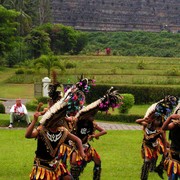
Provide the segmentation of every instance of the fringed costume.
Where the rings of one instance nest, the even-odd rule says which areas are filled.
[[[141,179],[145,180],[146,179],[148,178],[148,171],[157,168],[155,167],[154,167],[158,157],[158,155],[164,153],[164,145],[162,141],[162,132],[159,130],[150,130],[149,128],[145,128],[144,131],[144,136],[141,153],[142,153],[142,158],[144,159],[144,163],[142,167]]]
[[[148,179],[148,173],[149,171],[153,171],[157,172],[160,177],[163,178],[164,161],[165,157],[164,154],[166,146],[166,139],[165,132],[162,131],[161,128],[164,122],[167,118],[172,112],[173,108],[177,105],[177,98],[173,96],[166,96],[164,99],[150,106],[147,111],[143,119],[136,120],[136,122],[143,125],[144,135],[144,136],[141,153],[144,160],[144,161],[141,172],[141,180],[145,180]],[[159,154],[163,154],[162,159],[159,165],[156,168],[156,163]]]
[[[49,106],[46,111],[42,113],[37,110],[34,115],[34,119],[31,124],[27,129],[26,134],[26,138],[37,138],[37,145],[36,156],[34,160],[34,165],[30,177],[31,180],[58,180],[64,177],[70,178],[72,177],[68,171],[66,165],[66,159],[71,150],[68,146],[65,145],[65,141],[72,141],[78,147],[78,151],[83,159],[85,155],[83,149],[82,144],[79,138],[68,131],[65,127],[69,128],[69,127],[65,120],[65,117],[71,115],[71,113],[75,115],[82,107],[85,101],[85,97],[84,93],[88,91],[89,87],[88,82],[91,82],[87,78],[79,80],[80,81],[68,89],[65,93],[64,97],[62,97],[61,92],[56,90],[60,84],[55,81],[53,83],[49,88],[49,94],[50,100]],[[38,127],[34,128],[39,116],[43,115],[39,123],[40,123]],[[56,74],[54,74],[54,79],[56,79]]]
[[[169,137],[171,141],[170,149],[168,153],[168,157],[165,160],[164,165],[167,172],[167,174],[169,178],[169,180],[176,180],[180,179],[180,104],[179,104],[176,109],[174,113],[178,115],[179,115],[178,119],[169,119],[171,120],[170,123],[173,123],[174,127],[174,128],[170,130],[169,135]]]
[[[69,174],[68,170],[66,168],[62,162],[61,164],[60,157],[58,157],[59,151],[61,151],[62,157],[65,153],[62,149],[61,144],[63,144],[69,132],[63,127],[59,127],[57,131],[55,133],[48,130],[44,127],[43,126],[39,126],[37,130],[39,131],[39,134],[37,138],[37,145],[36,156],[34,160],[34,164],[30,177],[31,180],[40,180],[47,179],[51,180],[53,179],[57,179],[61,176]]]
[[[122,102],[121,103],[122,98],[118,92],[112,88],[111,88],[104,97],[94,102],[80,110],[76,115],[77,120],[74,131],[74,134],[80,138],[82,142],[86,156],[86,159],[84,160],[81,159],[77,151],[76,150],[72,153],[71,158],[71,167],[70,171],[74,179],[74,180],[78,180],[80,175],[83,171],[86,166],[88,162],[94,161],[93,175],[93,179],[96,180],[100,180],[101,172],[101,160],[99,155],[95,149],[89,144],[90,137],[94,137],[97,138],[102,135],[106,134],[106,131],[97,125],[94,121],[94,117],[98,111],[108,111],[109,107],[115,108],[120,106]],[[96,137],[95,131],[98,130],[101,134],[100,136],[100,134]]]

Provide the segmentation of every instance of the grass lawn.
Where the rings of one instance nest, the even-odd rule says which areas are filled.
[[[140,173],[141,169],[142,161],[140,154],[141,145],[142,137],[142,131],[108,131],[108,134],[95,141],[91,143],[96,149],[100,155],[102,160],[102,180],[139,180]],[[25,129],[19,130],[10,130],[2,129],[0,139],[1,144],[0,149],[0,157],[1,161],[0,166],[0,180],[10,179],[15,180],[27,180],[32,167],[33,160],[36,147],[36,141],[33,139],[25,139],[24,135],[25,133]],[[79,179],[83,180],[92,180],[92,173],[93,163],[89,163],[84,172]],[[153,180],[160,179],[157,174],[151,172],[148,179]]]

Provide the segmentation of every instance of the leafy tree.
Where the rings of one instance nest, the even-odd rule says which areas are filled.
[[[15,35],[16,35],[17,31],[17,27],[18,23],[16,21],[17,16],[18,18],[19,13],[13,10],[8,10],[2,6],[0,4],[0,56],[4,56],[5,54],[13,49],[13,42],[15,42],[17,38]]]
[[[11,51],[11,52],[6,55],[6,60],[8,67],[13,67],[13,66],[24,62],[25,60],[30,58],[30,54],[28,52],[28,48],[24,42],[25,41],[21,40],[23,38],[18,38],[20,39],[14,42],[14,47]]]
[[[26,42],[29,48],[29,50],[31,53],[33,58],[38,58],[43,54],[48,54],[50,51],[50,47],[49,49],[50,43],[50,39],[47,33],[42,30],[33,29],[29,35],[25,38],[25,42]]]
[[[65,26],[61,24],[54,24],[46,23],[48,24],[44,24],[38,28],[48,33],[51,40],[50,45],[52,51],[56,54],[65,54],[63,53],[77,54],[83,49],[87,42],[87,38],[86,33],[81,32],[73,29],[73,27],[67,26]]]
[[[76,31],[76,36],[75,34],[76,38],[76,43],[73,48],[72,50],[72,54],[76,54],[76,55],[80,53],[83,49],[87,43],[88,42],[87,35],[86,33],[78,31]]]
[[[59,61],[58,57],[54,55],[51,53],[47,55],[42,55],[37,59],[35,60],[34,65],[38,68],[36,69],[45,68],[47,71],[47,76],[50,77],[50,73],[53,68],[56,67],[60,68],[63,72],[64,68]]]
[[[19,15],[17,18],[17,22],[21,25],[18,28],[18,34],[21,35],[27,35],[28,31],[29,33],[32,26],[32,20],[30,16],[31,15],[28,15],[26,11],[27,11],[28,6],[26,5],[28,5],[28,1],[26,0],[7,0],[3,2],[3,6],[7,8],[8,9],[13,9],[21,13]]]

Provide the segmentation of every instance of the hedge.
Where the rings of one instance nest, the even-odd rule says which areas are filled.
[[[180,87],[160,86],[154,86],[156,87],[150,86],[141,86],[135,85],[131,86],[127,85],[120,85],[118,86],[114,86],[119,92],[121,94],[130,93],[128,94],[133,94],[135,98],[135,104],[147,104],[155,102],[163,98],[167,95],[180,96]],[[86,101],[88,104],[102,97],[111,86],[109,85],[95,85],[97,86],[92,86],[89,93],[86,96]]]
[[[132,115],[126,114],[112,115],[99,112],[98,112],[95,117],[96,120],[106,121],[115,122],[121,122],[130,123],[134,123],[136,119],[142,118],[142,116],[138,115],[134,115],[130,114]]]
[[[0,113],[3,113],[4,115],[5,111],[5,107],[1,102],[0,105]]]

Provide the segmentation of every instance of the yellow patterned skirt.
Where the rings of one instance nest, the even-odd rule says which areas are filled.
[[[100,159],[100,157],[96,150],[92,146],[87,143],[88,144],[83,144],[84,153],[86,154],[86,158],[85,161],[88,162],[92,161],[93,157],[98,157],[96,158]],[[78,162],[78,165],[81,160],[82,162],[82,157],[80,155],[78,150],[75,150],[77,155],[76,156],[76,162]]]
[[[156,145],[154,147],[150,145],[146,144],[145,140],[142,145],[142,149],[141,151],[142,157],[143,159],[147,158],[150,159],[157,158],[158,155],[163,153],[164,151],[164,145],[159,137],[156,141]]]
[[[173,174],[178,174],[176,175],[180,176],[180,160],[179,162],[180,157],[180,153],[174,152],[175,151],[170,151],[168,157],[165,159],[164,166],[167,172],[167,174],[170,178],[172,175]],[[174,157],[176,157],[174,156],[179,157],[175,159]]]
[[[69,172],[66,168],[64,164],[59,162],[60,161],[49,162],[41,160],[42,159],[35,158],[34,165],[32,171],[30,175],[30,180],[58,180],[58,178],[64,175],[68,175],[69,173]]]

